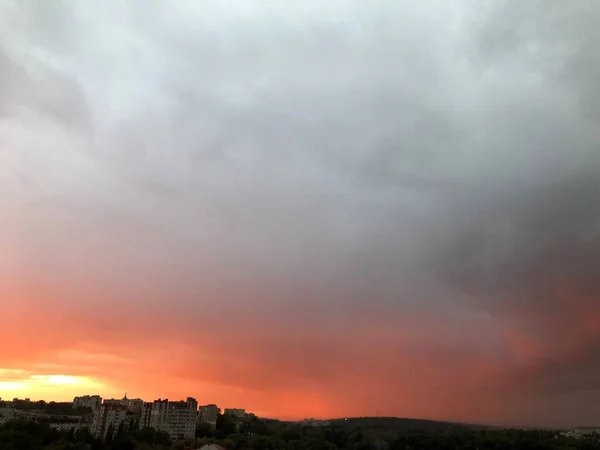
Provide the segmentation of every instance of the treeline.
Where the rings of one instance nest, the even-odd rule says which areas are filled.
[[[58,431],[45,424],[32,421],[19,420],[8,422],[0,428],[0,450],[169,450],[174,446],[167,434],[150,429],[144,430],[119,431],[113,439],[108,442],[103,442],[93,437],[87,429],[76,431]]]
[[[333,421],[326,426],[314,426],[276,421],[269,421],[253,418],[239,426],[237,432],[232,432],[232,419],[225,416],[219,418],[216,431],[202,426],[197,429],[199,447],[205,443],[214,442],[230,450],[443,450],[600,450],[600,440],[593,436],[583,439],[564,438],[558,431],[522,430],[507,430],[422,420],[387,418],[364,418]]]
[[[51,415],[80,415],[89,414],[93,411],[89,408],[73,408],[71,402],[46,402],[42,400],[38,401],[29,401],[16,399],[12,401],[0,401],[0,408],[8,408],[8,407],[23,411],[31,411],[42,412]]]
[[[264,420],[254,417],[239,423],[234,417],[219,415],[216,429],[205,426],[198,426],[195,440],[172,442],[167,434],[151,430],[119,430],[111,441],[103,443],[96,439],[86,430],[66,432],[57,431],[44,424],[22,421],[10,422],[0,429],[0,450],[180,450],[200,448],[207,443],[216,443],[229,450],[547,450],[600,450],[600,439],[595,434],[579,439],[564,437],[558,431],[535,430],[504,430],[488,428],[477,428],[432,422],[422,423],[397,419],[357,419],[345,421],[335,421],[326,426],[315,426],[271,420]]]

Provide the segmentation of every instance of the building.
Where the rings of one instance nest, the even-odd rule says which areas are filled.
[[[144,401],[142,399],[136,398],[138,399],[127,399],[125,406],[129,411],[137,413],[141,413],[144,405]]]
[[[140,430],[141,429],[148,428],[155,428],[151,426],[151,416],[153,404],[153,402],[144,402],[142,409],[141,414],[139,425]]]
[[[319,427],[322,426],[329,426],[331,421],[327,420],[321,420],[312,418],[308,418],[297,422],[305,426]]]
[[[0,408],[0,425],[4,425],[7,422],[16,419],[18,416],[18,412],[15,410],[11,408]]]
[[[198,417],[198,424],[207,424],[213,427],[216,427],[217,419],[219,412],[218,406],[214,404],[204,405],[199,408]]]
[[[219,445],[212,443],[208,444],[207,444],[200,448],[199,450],[226,450],[225,448]]]
[[[116,406],[122,406],[126,408],[128,408],[130,400],[127,398],[126,393],[122,399],[104,399],[103,404],[111,405]]]
[[[128,410],[132,412],[141,413],[143,408],[144,402],[143,400],[138,398],[136,399],[128,399],[126,393],[122,399],[105,399],[103,403],[106,404],[118,406],[122,406]]]
[[[597,437],[600,433],[600,428],[590,427],[579,427],[569,431],[561,433],[561,436],[569,438],[580,439],[587,437]]]
[[[94,411],[90,432],[93,436],[104,441],[109,437],[109,433],[112,433],[111,439],[115,435],[120,428],[128,426],[127,411],[124,406],[107,403],[104,403]]]
[[[81,428],[82,428],[81,424],[77,422],[52,422],[48,424],[50,428],[52,428],[58,431],[77,431]]]
[[[102,402],[102,398],[98,395],[86,395],[84,396],[78,396],[73,399],[72,405],[74,409],[81,408],[89,408],[95,410]]]
[[[160,399],[156,400],[151,404],[143,404],[142,415],[140,422],[140,428],[151,428],[165,432],[174,440],[179,439],[186,439],[195,437],[198,404],[195,399],[189,397],[184,401],[170,401],[167,399]]]
[[[186,401],[174,402],[169,402],[168,417],[169,430],[165,430],[173,439],[182,439],[195,438],[196,422],[198,404],[195,399],[188,397]]]
[[[227,408],[224,410],[224,414],[230,415],[235,417],[238,419],[242,419],[246,418],[246,414],[245,409],[235,408]]]
[[[149,428],[151,428],[162,431],[166,431],[168,428],[168,413],[169,399],[158,399],[153,402],[151,408],[149,420]]]
[[[248,414],[246,413],[245,409],[235,408],[227,408],[224,410],[224,414],[233,417],[235,422],[236,428],[239,432],[239,430],[241,426],[245,421],[248,418]]]

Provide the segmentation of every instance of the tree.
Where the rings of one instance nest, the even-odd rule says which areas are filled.
[[[135,450],[136,445],[134,440],[132,436],[126,431],[124,424],[120,424],[116,433],[114,437],[111,442],[111,449],[116,450]]]
[[[169,448],[171,445],[171,441],[170,437],[167,433],[149,428],[139,430],[132,430],[128,432],[134,439],[136,443],[141,444],[147,444],[153,447],[164,447]]]
[[[115,433],[114,432],[114,426],[111,422],[106,431],[106,434],[104,438],[104,442],[108,442],[107,443],[111,442]]]
[[[213,437],[215,434],[215,430],[210,424],[204,423],[200,423],[202,424],[197,425],[195,434],[196,438],[198,438]]]
[[[237,426],[235,418],[231,415],[227,414],[218,414],[217,419],[216,428],[218,437],[225,437],[229,435],[234,434],[237,430]]]
[[[257,435],[252,438],[251,443],[251,447],[255,450],[272,450],[275,448],[275,444],[274,440],[269,437],[262,435]]]

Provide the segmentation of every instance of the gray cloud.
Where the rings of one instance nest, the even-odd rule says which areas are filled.
[[[0,143],[2,150],[0,206],[3,210],[0,265],[6,274],[70,280],[78,294],[102,283],[105,302],[147,303],[173,317],[192,311],[198,322],[227,313],[233,323],[254,317],[319,326],[369,317],[436,325],[445,316],[474,328],[504,365],[512,349],[499,337],[507,330],[523,331],[542,349],[543,357],[535,368],[508,365],[505,374],[511,383],[529,389],[539,381],[575,390],[581,378],[566,375],[575,364],[585,374],[598,373],[587,350],[592,331],[571,330],[583,313],[572,307],[573,295],[595,306],[598,293],[600,202],[595,194],[600,186],[597,71],[598,7],[591,0],[570,2],[493,3],[447,2],[418,6],[404,2],[342,2],[289,4],[242,2],[226,7],[214,2],[147,2],[142,10],[131,3],[102,2],[5,4],[0,7],[2,42],[0,49]],[[475,358],[482,358],[466,329],[455,327],[448,341]],[[551,418],[534,411],[528,420],[561,421],[559,401]],[[83,307],[65,295],[69,307]]]

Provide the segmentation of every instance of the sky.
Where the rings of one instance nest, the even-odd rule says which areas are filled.
[[[600,4],[595,0],[412,1],[404,0],[257,1],[79,0],[0,0],[0,396],[69,400],[80,394],[179,399],[189,396],[224,407],[241,407],[263,416],[285,418],[391,415],[496,424],[554,426],[600,424],[600,59]]]

